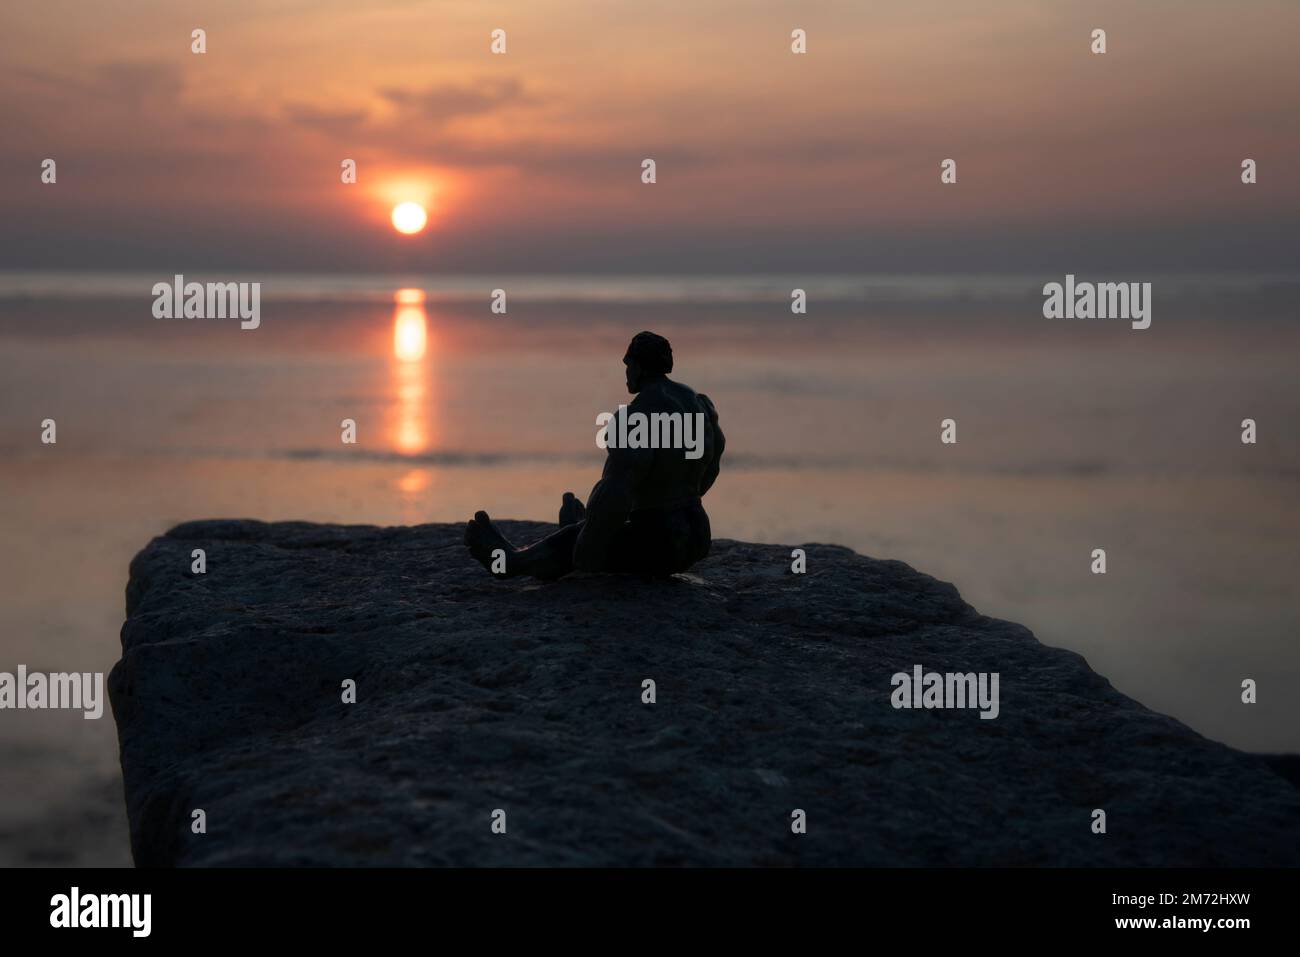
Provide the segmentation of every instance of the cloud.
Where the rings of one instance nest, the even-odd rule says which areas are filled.
[[[369,111],[364,109],[342,110],[329,110],[303,104],[289,104],[283,110],[283,115],[297,125],[335,137],[349,138],[356,135],[368,123]]]
[[[381,96],[402,110],[436,122],[445,122],[458,117],[490,114],[506,108],[535,105],[539,100],[525,91],[523,83],[516,77],[501,78],[482,78],[469,84],[439,84],[420,90],[389,88],[380,91]]]
[[[160,108],[163,104],[179,100],[182,96],[186,72],[175,64],[155,61],[113,61],[99,65],[94,71],[90,84],[97,99],[123,106],[132,111]]]

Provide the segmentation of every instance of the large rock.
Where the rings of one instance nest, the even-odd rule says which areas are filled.
[[[1076,654],[1042,645],[1022,626],[980,616],[952,588],[897,561],[874,560],[837,546],[807,545],[807,574],[790,574],[790,548],[721,540],[690,574],[663,580],[581,575],[550,584],[493,580],[465,554],[458,525],[387,528],[208,520],[185,524],[152,542],[132,561],[121,659],[111,674],[134,856],[139,865],[1296,865],[1300,860],[1300,791],[1261,760],[1216,743],[1118,693]],[[987,721],[972,710],[896,710],[890,702],[892,674],[925,670],[1000,673],[1000,715]],[[515,541],[540,536],[547,525],[508,521],[503,528]],[[193,548],[206,550],[207,574],[190,574]],[[1093,808],[1106,810],[1108,833],[1092,834]],[[791,833],[791,811],[806,811],[807,834]],[[206,812],[207,833],[191,833],[193,809]],[[357,703],[341,703],[343,680],[356,681]],[[643,680],[656,682],[657,703],[642,704]],[[492,812],[506,811],[506,834],[491,832]]]

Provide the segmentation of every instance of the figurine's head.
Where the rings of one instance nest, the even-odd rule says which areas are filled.
[[[623,359],[626,369],[626,380],[628,391],[633,394],[639,393],[648,380],[663,376],[672,371],[673,359],[671,346],[665,338],[649,331],[643,331],[634,336]]]

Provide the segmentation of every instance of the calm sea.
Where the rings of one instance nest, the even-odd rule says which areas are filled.
[[[184,520],[224,516],[378,524],[465,520],[479,507],[501,518],[552,519],[566,489],[585,497],[601,468],[594,417],[626,400],[620,356],[632,333],[651,328],[673,341],[679,378],[715,399],[729,443],[722,476],[707,501],[716,536],[782,543],[833,542],[906,563],[954,584],[980,612],[1025,623],[1043,642],[1076,650],[1122,691],[1211,737],[1251,751],[1300,751],[1300,609],[1294,575],[1300,567],[1300,282],[1294,277],[1156,277],[1151,329],[1136,332],[1121,321],[1043,319],[1041,284],[1061,277],[558,277],[186,276],[187,280],[260,280],[261,328],[243,332],[235,320],[153,319],[151,286],[171,275],[0,275],[0,471],[5,547],[0,553],[0,669],[108,671],[117,657],[128,561],[151,537]],[[0,863],[129,863],[113,722],[64,713],[0,712]],[[790,289],[807,289],[808,315],[791,315]],[[1241,680],[1257,680],[1259,704],[1240,703]],[[941,419],[957,421],[957,444],[939,443]],[[1090,574],[1092,549],[1106,549],[1108,574]],[[57,420],[57,445],[40,444],[40,422]],[[340,443],[342,419],[356,420],[358,444]],[[492,289],[507,290],[507,314],[489,311]],[[1258,443],[1240,442],[1242,419],[1257,420]]]

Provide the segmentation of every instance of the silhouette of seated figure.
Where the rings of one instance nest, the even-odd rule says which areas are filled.
[[[672,349],[666,338],[643,331],[633,338],[624,358],[627,388],[636,397],[605,425],[607,456],[602,476],[593,489],[586,506],[570,492],[564,494],[559,516],[560,530],[531,545],[517,549],[497,529],[486,512],[478,511],[466,527],[465,543],[474,557],[497,577],[531,576],[551,580],[575,571],[666,575],[686,569],[709,554],[711,528],[700,499],[716,481],[725,442],[714,406],[708,397],[666,377],[673,367]],[[504,551],[504,572],[494,560],[493,552]],[[637,436],[637,421],[649,424]]]

